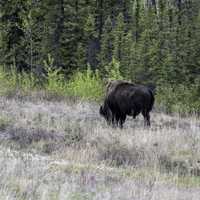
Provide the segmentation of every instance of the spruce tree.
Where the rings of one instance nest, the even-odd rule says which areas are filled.
[[[114,44],[113,55],[115,59],[121,62],[122,59],[123,45],[124,40],[125,36],[125,27],[124,18],[122,13],[120,13],[117,18],[116,25],[116,27],[114,29]]]
[[[22,27],[22,23],[21,12],[26,9],[26,4],[24,1],[20,0],[14,1],[15,0],[9,1],[5,0],[1,2],[1,11],[0,9],[1,17],[0,23],[1,31],[1,48],[0,52],[1,54],[0,59],[0,63],[5,65],[9,67],[9,66],[13,65],[17,67],[17,69],[21,71],[21,68],[24,62],[23,62],[26,57],[23,44],[21,43],[23,39],[24,35],[24,32]]]
[[[98,65],[98,61],[97,56],[99,52],[98,32],[97,34],[96,30],[96,27],[94,15],[90,14],[89,14],[86,20],[84,28],[85,42],[85,47],[86,55],[85,53],[86,61],[90,66],[95,67]]]
[[[101,70],[103,70],[103,67],[107,65],[111,62],[112,59],[114,46],[113,47],[114,39],[113,25],[110,17],[108,17],[106,21],[104,26],[103,31],[101,42],[101,46],[100,59]]]
[[[120,62],[121,68],[121,73],[124,78],[128,80],[132,80],[131,68],[132,67],[133,59],[134,59],[132,54],[132,49],[135,42],[133,39],[133,35],[132,31],[128,31],[130,32],[127,32],[123,39],[122,51],[121,53],[122,57]]]

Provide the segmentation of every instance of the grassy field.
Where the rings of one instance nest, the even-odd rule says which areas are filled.
[[[0,199],[17,200],[35,199],[50,200],[145,200],[198,200],[200,195],[200,121],[194,116],[183,118],[177,115],[170,116],[155,110],[151,113],[152,126],[148,129],[143,127],[143,119],[141,115],[134,120],[130,118],[126,121],[124,130],[109,128],[105,121],[98,115],[99,105],[93,102],[83,102],[73,99],[45,100],[38,95],[32,97],[17,97],[8,98],[0,97]]]

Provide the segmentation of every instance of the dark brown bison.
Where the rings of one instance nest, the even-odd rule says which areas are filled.
[[[145,125],[150,126],[150,114],[149,114],[152,109],[154,102],[154,96],[152,91],[149,87],[141,85],[136,85],[132,83],[124,81],[112,81],[107,85],[107,89],[105,99],[103,104],[100,108],[99,112],[106,120],[109,124],[120,126],[122,128],[125,121],[127,115],[131,116],[134,118],[141,112],[144,118]]]

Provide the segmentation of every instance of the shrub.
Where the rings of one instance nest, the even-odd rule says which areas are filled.
[[[75,72],[68,84],[68,93],[70,96],[74,96],[79,97],[84,99],[93,100],[99,100],[101,97],[103,93],[103,86],[102,81],[100,78],[99,73],[97,70],[94,72],[92,71],[90,67],[88,67],[87,70],[81,72],[79,71]]]
[[[49,54],[47,59],[44,63],[46,74],[46,78],[44,86],[45,91],[47,91],[47,94],[54,94],[57,96],[70,96],[79,97],[83,99],[92,100],[96,100],[100,99],[103,93],[103,86],[101,78],[100,78],[98,70],[92,71],[89,66],[86,70],[81,72],[77,70],[68,82],[67,82],[64,75],[60,69],[55,68],[53,59]],[[2,67],[0,69],[0,94],[3,95],[9,96],[12,94],[16,95],[16,91],[22,92],[26,94],[34,89],[38,90],[37,79],[32,73],[18,73],[14,70],[12,70],[8,73],[4,71]]]
[[[7,94],[9,92],[7,91],[13,90],[14,87],[15,89],[16,83],[16,77],[13,77],[11,72],[11,74],[5,72],[2,65],[1,67],[0,65],[0,94],[3,95]]]
[[[190,86],[190,87],[182,85],[166,85],[163,87],[159,87],[157,91],[156,99],[158,104],[159,105],[163,107],[167,113],[170,113],[175,112],[181,114],[199,114],[200,112],[200,102],[199,91],[200,89],[198,84],[197,83]]]
[[[27,73],[23,72],[18,74],[13,66],[9,72],[4,70],[2,66],[0,68],[0,86],[1,84],[0,90],[0,94],[3,95],[9,96],[16,93],[16,91],[24,92],[26,93],[32,91],[36,86],[36,80],[32,73]]]
[[[64,75],[59,68],[55,68],[54,64],[54,60],[48,53],[48,60],[44,62],[45,69],[47,73],[46,78],[47,76],[47,81],[45,87],[45,89],[48,91],[46,92],[55,93],[61,95],[65,95],[66,89],[66,83],[64,79]]]
[[[35,89],[36,85],[35,82],[35,78],[32,73],[28,73],[30,74],[24,72],[22,73],[17,75],[18,77],[18,82],[16,82],[16,84],[15,88],[22,90],[24,92],[29,92],[34,89]]]

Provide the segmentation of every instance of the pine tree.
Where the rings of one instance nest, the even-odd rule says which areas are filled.
[[[100,63],[101,67],[103,67],[107,65],[111,62],[113,54],[113,44],[114,38],[113,27],[112,22],[110,17],[108,17],[106,21],[104,26],[103,31],[101,42],[101,46],[100,59]],[[100,69],[103,70],[103,68]]]
[[[21,43],[23,39],[24,35],[24,33],[22,27],[22,19],[20,15],[22,11],[27,8],[26,7],[25,2],[21,0],[13,1],[15,0],[9,1],[10,2],[4,0],[1,4],[1,11],[0,9],[1,17],[1,48],[0,52],[1,54],[0,63],[5,65],[9,67],[9,66],[13,65],[17,67],[18,70],[22,70],[21,69],[23,62],[23,60],[27,57],[24,53],[24,47]]]
[[[56,0],[45,0],[43,3],[43,9],[45,10],[44,23],[45,30],[42,40],[43,46],[42,50],[42,54],[44,58],[47,58],[48,53],[49,54],[53,57],[54,61],[54,64],[57,66],[63,65],[63,59],[61,50],[62,46],[60,45],[62,45],[61,41],[63,36],[64,30],[64,22],[65,18],[64,13],[64,0],[54,1]]]
[[[157,66],[159,49],[158,46],[159,42],[158,35],[158,30],[157,25],[156,16],[153,9],[149,9],[149,11],[145,13],[144,14],[141,19],[143,30],[140,34],[140,38],[137,40],[135,46],[134,44],[135,50],[133,51],[134,55],[134,57],[133,55],[135,61],[133,64],[132,69],[132,73],[133,73],[135,78],[134,78],[136,82],[142,83],[143,82],[152,82],[153,80],[153,74],[152,72],[155,67],[156,64]]]
[[[194,84],[199,77],[200,55],[200,32],[199,21],[200,2],[196,0],[178,0],[174,1],[154,0],[128,0],[118,1],[110,0],[106,1],[100,0],[46,0],[40,1],[24,0],[0,0],[0,64],[9,69],[12,65],[16,66],[18,71],[32,71],[38,65],[43,66],[44,60],[47,60],[49,53],[54,60],[54,67],[61,67],[66,74],[70,74],[75,70],[84,68],[89,64],[92,69],[100,68],[101,71],[105,72],[105,66],[112,62],[113,58],[120,63],[120,71],[124,78],[133,80],[135,82],[142,82],[151,81],[163,84]]]
[[[136,3],[135,7],[135,11],[134,15],[136,16],[134,16],[135,22],[135,37],[136,41],[138,41],[140,33],[140,23],[141,9],[140,0],[136,0],[135,5]]]
[[[124,17],[122,13],[120,13],[117,18],[116,25],[116,26],[114,29],[114,44],[113,55],[114,59],[120,62],[120,70],[124,78],[131,79],[130,73],[129,73],[131,65],[131,58],[132,60],[131,53],[131,49],[133,41],[133,36],[132,31],[126,31],[126,25],[124,21]]]
[[[131,69],[134,57],[133,59],[132,55],[133,57],[132,53],[132,49],[135,42],[134,40],[133,42],[133,36],[132,31],[128,31],[130,32],[127,32],[123,39],[123,43],[122,52],[121,51],[122,58],[120,62],[121,68],[121,72],[122,76],[128,80],[132,80]]]
[[[86,22],[84,28],[85,41],[86,45],[85,49],[86,53],[85,55],[87,60],[87,63],[91,66],[96,67],[98,64],[97,55],[99,52],[99,48],[98,35],[96,31],[96,27],[94,15],[89,14],[86,20]]]
[[[124,18],[122,13],[120,13],[117,18],[116,26],[114,30],[114,44],[113,55],[115,59],[121,62],[122,59],[123,45],[124,40],[125,36],[125,27]]]

